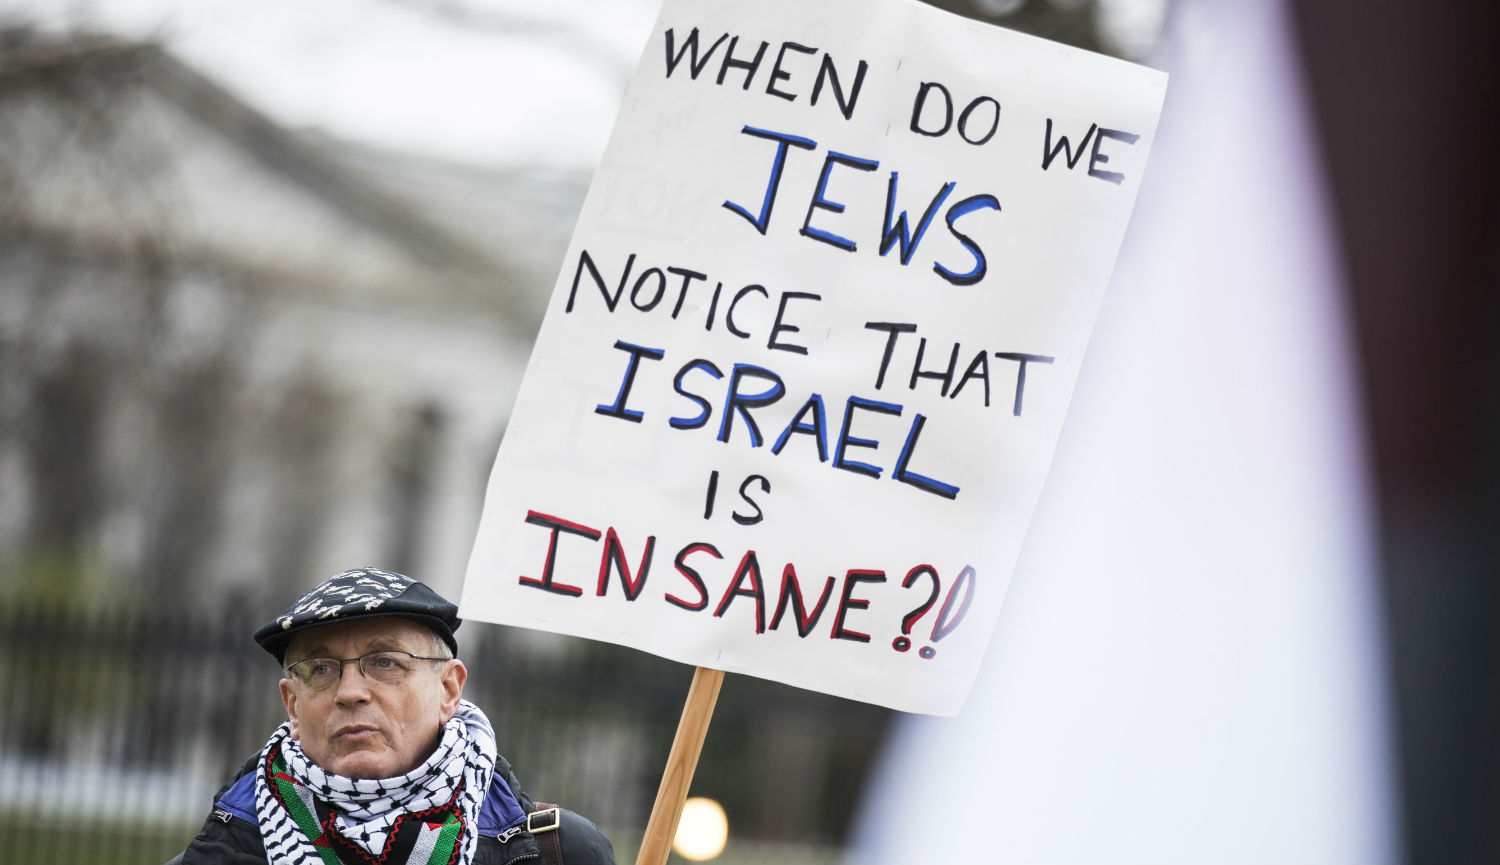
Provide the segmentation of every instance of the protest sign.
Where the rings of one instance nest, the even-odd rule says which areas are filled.
[[[1164,95],[1165,74],[901,2],[667,0],[649,39],[574,233],[494,468],[461,600],[465,617],[610,641],[706,668],[743,673],[908,711],[953,715],[961,708],[997,618],[1141,179]]]

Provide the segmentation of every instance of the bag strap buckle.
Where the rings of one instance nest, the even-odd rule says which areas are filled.
[[[556,831],[560,825],[560,809],[555,806],[545,808],[541,808],[528,814],[526,820],[526,830],[533,834]]]

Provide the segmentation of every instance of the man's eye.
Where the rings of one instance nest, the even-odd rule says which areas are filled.
[[[401,666],[399,659],[394,656],[386,654],[376,656],[373,660],[374,666],[378,669],[386,670],[399,669]]]
[[[332,674],[335,670],[335,665],[332,661],[326,660],[316,660],[305,663],[308,678],[319,678]]]

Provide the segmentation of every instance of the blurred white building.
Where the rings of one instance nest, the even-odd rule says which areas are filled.
[[[153,45],[12,31],[0,35],[0,419],[0,547],[8,593],[109,587],[200,595],[232,587],[279,595],[347,567],[372,562],[409,570],[452,594],[458,590],[485,480],[572,220],[568,201],[581,202],[584,181],[571,177],[508,177],[407,160],[284,130]]]

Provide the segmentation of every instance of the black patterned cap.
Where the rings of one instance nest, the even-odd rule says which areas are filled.
[[[374,568],[360,568],[341,573],[306,592],[285,611],[255,631],[254,640],[281,663],[292,635],[308,628],[351,620],[386,616],[411,619],[427,626],[440,636],[454,654],[458,651],[454,633],[462,622],[457,616],[457,606],[422,583],[400,574]]]

